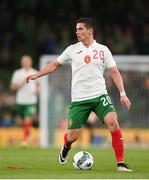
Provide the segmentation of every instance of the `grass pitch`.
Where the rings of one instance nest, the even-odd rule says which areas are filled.
[[[78,148],[74,148],[70,151],[68,164],[64,165],[60,165],[58,161],[58,154],[60,149],[54,148],[43,149],[37,148],[29,148],[25,149],[19,148],[0,148],[0,179],[33,179],[31,178],[39,179],[140,179],[149,179],[149,154],[148,150],[132,149],[125,149],[125,160],[130,166],[134,171],[132,172],[116,172],[116,166],[112,149],[91,148],[83,149]],[[94,165],[92,169],[87,171],[73,169],[72,163],[73,155],[80,150],[85,150],[89,152],[93,155],[94,159]]]

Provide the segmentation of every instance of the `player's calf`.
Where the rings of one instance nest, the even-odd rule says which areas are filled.
[[[67,133],[64,135],[64,144],[59,154],[59,160],[60,164],[64,164],[67,163],[67,159],[69,151],[71,148],[71,144],[74,142],[71,142],[68,140]]]

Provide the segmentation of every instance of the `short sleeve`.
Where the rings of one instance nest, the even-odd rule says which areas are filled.
[[[71,60],[71,46],[67,47],[64,51],[57,59],[60,64],[62,64]]]
[[[18,84],[19,80],[18,81],[18,77],[17,73],[18,75],[17,71],[15,71],[12,76],[11,83]]]
[[[108,48],[106,47],[105,61],[105,64],[106,68],[110,68],[116,66],[116,63],[114,59],[113,58],[112,54]]]

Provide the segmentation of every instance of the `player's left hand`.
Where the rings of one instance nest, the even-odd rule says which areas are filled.
[[[131,106],[131,102],[127,96],[125,95],[123,96],[122,97],[121,95],[120,100],[122,104],[123,105],[129,110]]]

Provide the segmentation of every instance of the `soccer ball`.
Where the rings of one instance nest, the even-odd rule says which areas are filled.
[[[73,167],[76,169],[86,170],[90,170],[92,168],[94,161],[93,162],[93,157],[89,152],[85,151],[81,151],[77,153],[76,153],[73,158]]]

